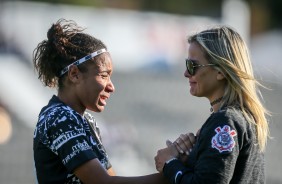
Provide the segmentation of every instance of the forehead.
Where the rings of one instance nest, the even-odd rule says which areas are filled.
[[[98,55],[100,56],[96,58],[95,62],[98,67],[99,70],[103,70],[107,69],[108,70],[112,70],[112,61],[111,57],[109,53],[104,53],[100,55]]]
[[[203,51],[200,45],[196,42],[193,42],[189,44],[188,53],[191,54],[203,54]]]
[[[204,52],[201,46],[196,42],[192,42],[189,46],[188,51],[188,55],[189,59],[190,59],[198,61],[206,60]]]

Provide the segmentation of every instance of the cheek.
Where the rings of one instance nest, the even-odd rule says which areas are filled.
[[[101,80],[96,81],[96,84],[94,84],[98,87],[96,87],[98,91],[103,91],[104,90],[106,85],[106,81],[101,79]]]
[[[210,81],[212,76],[208,73],[210,72],[198,71],[198,75],[196,75],[197,81],[200,83],[198,84],[209,83],[209,81]]]
[[[91,80],[87,80],[83,85],[82,92],[89,97],[88,98],[94,97],[96,98],[103,89],[103,86],[100,81],[95,78]]]
[[[91,89],[92,90],[89,90],[90,95],[89,93],[89,95],[94,96],[92,97],[98,98],[100,94],[103,90],[102,86],[100,85],[95,84]]]
[[[97,81],[94,83],[89,84],[93,86],[92,87],[91,93],[94,93],[96,98],[98,95],[99,97],[99,94],[105,90],[105,83],[102,81]]]
[[[208,80],[209,82],[209,76],[205,75],[207,74],[198,73],[198,75],[195,75],[195,78],[196,84],[192,90],[191,92],[196,93],[201,93],[208,87],[209,83]]]

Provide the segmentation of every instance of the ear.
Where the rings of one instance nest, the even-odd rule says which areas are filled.
[[[220,71],[218,71],[217,74],[217,80],[224,80],[225,79],[225,75]]]
[[[80,72],[77,66],[73,65],[74,66],[70,66],[68,73],[68,77],[70,81],[72,81],[74,83],[78,82],[78,81],[80,77]]]

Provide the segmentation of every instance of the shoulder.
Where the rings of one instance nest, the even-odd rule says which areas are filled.
[[[62,102],[58,97],[54,95],[50,100],[47,106],[43,107],[39,115],[38,124],[45,123],[47,123],[49,126],[55,123],[63,122],[64,121],[69,120],[73,121],[77,121],[81,120],[82,117],[75,111],[71,108]]]
[[[219,111],[219,112],[212,114],[210,118],[208,119],[209,123],[208,123],[211,127],[224,126],[226,125],[233,128],[240,132],[245,131],[249,128],[249,123],[244,116],[242,111],[238,108],[232,107],[231,108],[227,108]]]
[[[216,113],[212,114],[203,126],[201,132],[202,138],[207,138],[204,140],[210,142],[211,146],[217,149],[220,153],[223,150],[228,152],[232,150],[236,145],[240,149],[243,145],[249,142],[253,142],[255,137],[254,125],[247,121],[243,114],[241,110],[237,108],[226,108]]]
[[[76,112],[68,106],[62,103],[50,103],[42,109],[39,115],[39,116],[35,131],[35,136],[38,135],[42,138],[42,136],[44,137],[49,136],[51,132],[55,132],[67,129],[71,126],[72,127],[79,127],[83,126],[83,118]]]
[[[38,123],[40,124],[44,122],[51,126],[52,125],[55,123],[59,123],[68,120],[75,121],[75,122],[80,120],[81,118],[81,116],[76,112],[69,107],[63,104],[55,104],[46,108],[44,112],[40,113]]]

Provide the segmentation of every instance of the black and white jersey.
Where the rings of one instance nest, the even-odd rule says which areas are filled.
[[[38,121],[34,133],[34,142],[33,146],[36,176],[38,183],[53,183],[51,184],[60,183],[82,183],[73,173],[76,168],[88,161],[93,159],[98,158],[105,169],[107,169],[111,167],[105,150],[102,144],[100,134],[94,118],[88,113],[86,113],[82,116],[59,100],[56,96],[53,96],[47,105],[40,112]]]

